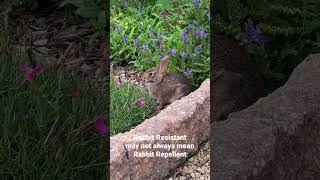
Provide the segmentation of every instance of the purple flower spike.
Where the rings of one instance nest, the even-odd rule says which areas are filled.
[[[95,127],[98,133],[98,134],[103,135],[107,133],[108,133],[109,129],[106,125],[105,123],[105,119],[101,117],[97,117],[99,118],[96,118],[95,123]]]
[[[157,46],[157,41],[156,40],[152,40],[152,46],[155,47]]]
[[[255,44],[261,47],[264,47],[265,42],[265,38],[259,27],[255,26],[252,20],[250,18],[245,24],[245,30],[247,37],[250,42]]]
[[[199,8],[199,5],[200,1],[199,0],[195,0],[194,2],[194,6],[195,8]]]
[[[125,35],[123,37],[123,42],[127,42],[128,41],[128,37],[129,36]]]
[[[186,75],[189,76],[189,77],[193,75],[192,70],[192,68],[187,68],[186,71]]]
[[[145,51],[149,50],[149,46],[147,45],[143,45],[142,50]]]
[[[161,52],[163,49],[163,45],[161,43],[159,47],[160,49]]]
[[[184,30],[183,29],[181,36],[181,41],[184,43],[188,43],[189,42],[189,38],[187,32]]]
[[[176,50],[172,48],[169,49],[173,56],[176,56]]]
[[[186,58],[186,53],[185,52],[181,52],[180,54],[183,60],[184,59]]]
[[[202,32],[203,31],[199,28],[198,27],[194,33],[195,38],[196,37],[200,37]]]
[[[139,39],[134,39],[134,45],[136,48],[139,44]]]

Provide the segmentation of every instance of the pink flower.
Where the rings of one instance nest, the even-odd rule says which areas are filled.
[[[141,106],[145,104],[145,102],[144,98],[140,98],[138,101],[139,105],[141,105]]]
[[[124,84],[123,82],[122,82],[117,82],[117,87],[119,88],[125,85]]]
[[[107,133],[108,133],[109,129],[106,125],[105,123],[105,119],[101,117],[97,117],[99,118],[96,118],[95,123],[95,127],[98,133],[98,134],[103,135]]]
[[[75,89],[73,89],[70,94],[71,97],[78,97],[79,95],[78,91]]]
[[[25,76],[26,80],[31,81],[35,79],[42,71],[44,67],[42,64],[37,64],[35,68],[32,68],[30,67],[26,64],[21,64],[20,67],[20,69],[24,75],[24,78]]]

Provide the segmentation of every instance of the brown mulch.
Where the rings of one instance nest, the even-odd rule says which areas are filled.
[[[31,48],[34,55],[38,57],[44,57],[47,62],[56,64],[57,63],[63,63],[70,68],[80,67],[84,65],[101,64],[103,57],[104,47],[103,38],[99,37],[98,35],[91,26],[90,23],[82,19],[72,15],[66,15],[60,11],[56,11],[51,14],[41,17],[36,17],[32,15],[22,14],[10,20],[9,29],[10,36],[14,39],[12,47],[21,52]]]
[[[100,34],[93,29],[88,21],[66,12],[63,10],[56,10],[45,15],[40,16],[27,13],[16,16],[9,19],[9,26],[7,30],[12,40],[11,42],[11,46],[14,50],[27,55],[31,53],[31,57],[44,61],[43,64],[55,64],[63,66],[67,71],[79,73],[94,79],[95,85],[101,85],[100,82],[105,88],[107,81],[107,74],[105,70],[104,64],[106,44],[106,35],[101,33]]]

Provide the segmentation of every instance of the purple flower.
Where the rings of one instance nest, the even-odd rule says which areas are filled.
[[[181,36],[181,41],[184,43],[188,43],[189,42],[189,38],[187,32],[184,30],[183,29]]]
[[[180,54],[183,60],[184,59],[186,58],[186,53],[185,52],[181,52]]]
[[[160,51],[164,50],[163,49],[163,45],[161,43],[159,49],[160,47]]]
[[[259,27],[254,25],[253,21],[250,18],[245,24],[245,32],[249,41],[252,43],[256,44],[261,47],[264,47],[265,42],[265,38]]]
[[[195,8],[199,8],[199,5],[200,1],[199,0],[195,0],[194,2],[194,6]]]
[[[195,51],[196,55],[199,55],[202,48],[202,45],[201,44],[195,47]]]
[[[199,28],[198,27],[194,33],[195,38],[196,37],[200,37],[200,35],[202,32],[203,31]]]
[[[189,77],[193,75],[192,70],[192,68],[187,68],[186,71],[186,75],[189,76]]]
[[[35,79],[42,71],[44,67],[42,64],[37,64],[35,68],[32,68],[30,67],[26,64],[21,64],[20,67],[20,69],[24,75],[24,76],[26,80],[31,81]]]
[[[189,24],[187,28],[188,30],[192,30],[193,29],[193,25],[191,24]]]
[[[114,30],[119,34],[121,34],[121,30],[119,26],[118,25],[114,25]]]
[[[193,55],[192,57],[192,53],[189,53],[190,60],[191,58],[192,60]]]
[[[161,40],[163,39],[163,36],[160,34],[158,34],[158,39]]]
[[[141,98],[138,100],[138,104],[142,106],[143,104],[144,106],[145,102],[144,98]]]
[[[105,121],[105,119],[101,117],[97,117],[99,118],[96,118],[95,123],[95,127],[98,133],[98,134],[102,135],[106,134],[109,130],[110,129],[106,126]]]
[[[205,31],[206,30],[200,30],[199,35],[200,37],[205,38],[206,38],[207,34]]]
[[[176,56],[176,50],[172,48],[169,49],[169,51],[173,54],[171,55]]]
[[[134,39],[133,43],[134,41],[134,45],[136,48],[139,44],[139,39]]]
[[[128,36],[126,35],[124,35],[122,40],[123,42],[127,42],[128,40]]]
[[[142,50],[145,51],[149,50],[149,46],[147,45],[143,45]]]
[[[157,46],[157,41],[156,40],[152,40],[152,46],[155,47]]]

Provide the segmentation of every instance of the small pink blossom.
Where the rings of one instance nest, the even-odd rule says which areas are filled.
[[[70,94],[71,97],[78,97],[79,95],[78,91],[75,89],[73,89]]]
[[[117,82],[117,87],[119,88],[124,86],[124,83],[122,82]]]
[[[42,71],[44,67],[42,64],[37,64],[35,68],[32,68],[30,67],[26,64],[21,64],[20,67],[20,69],[24,75],[24,78],[25,76],[26,80],[31,81],[35,79]]]
[[[145,104],[145,102],[144,98],[140,98],[138,101],[139,105],[141,105],[141,106]]]
[[[95,127],[98,133],[98,134],[103,135],[109,132],[109,128],[107,127],[105,123],[105,119],[101,117],[97,117],[99,118],[96,118],[95,123]]]

